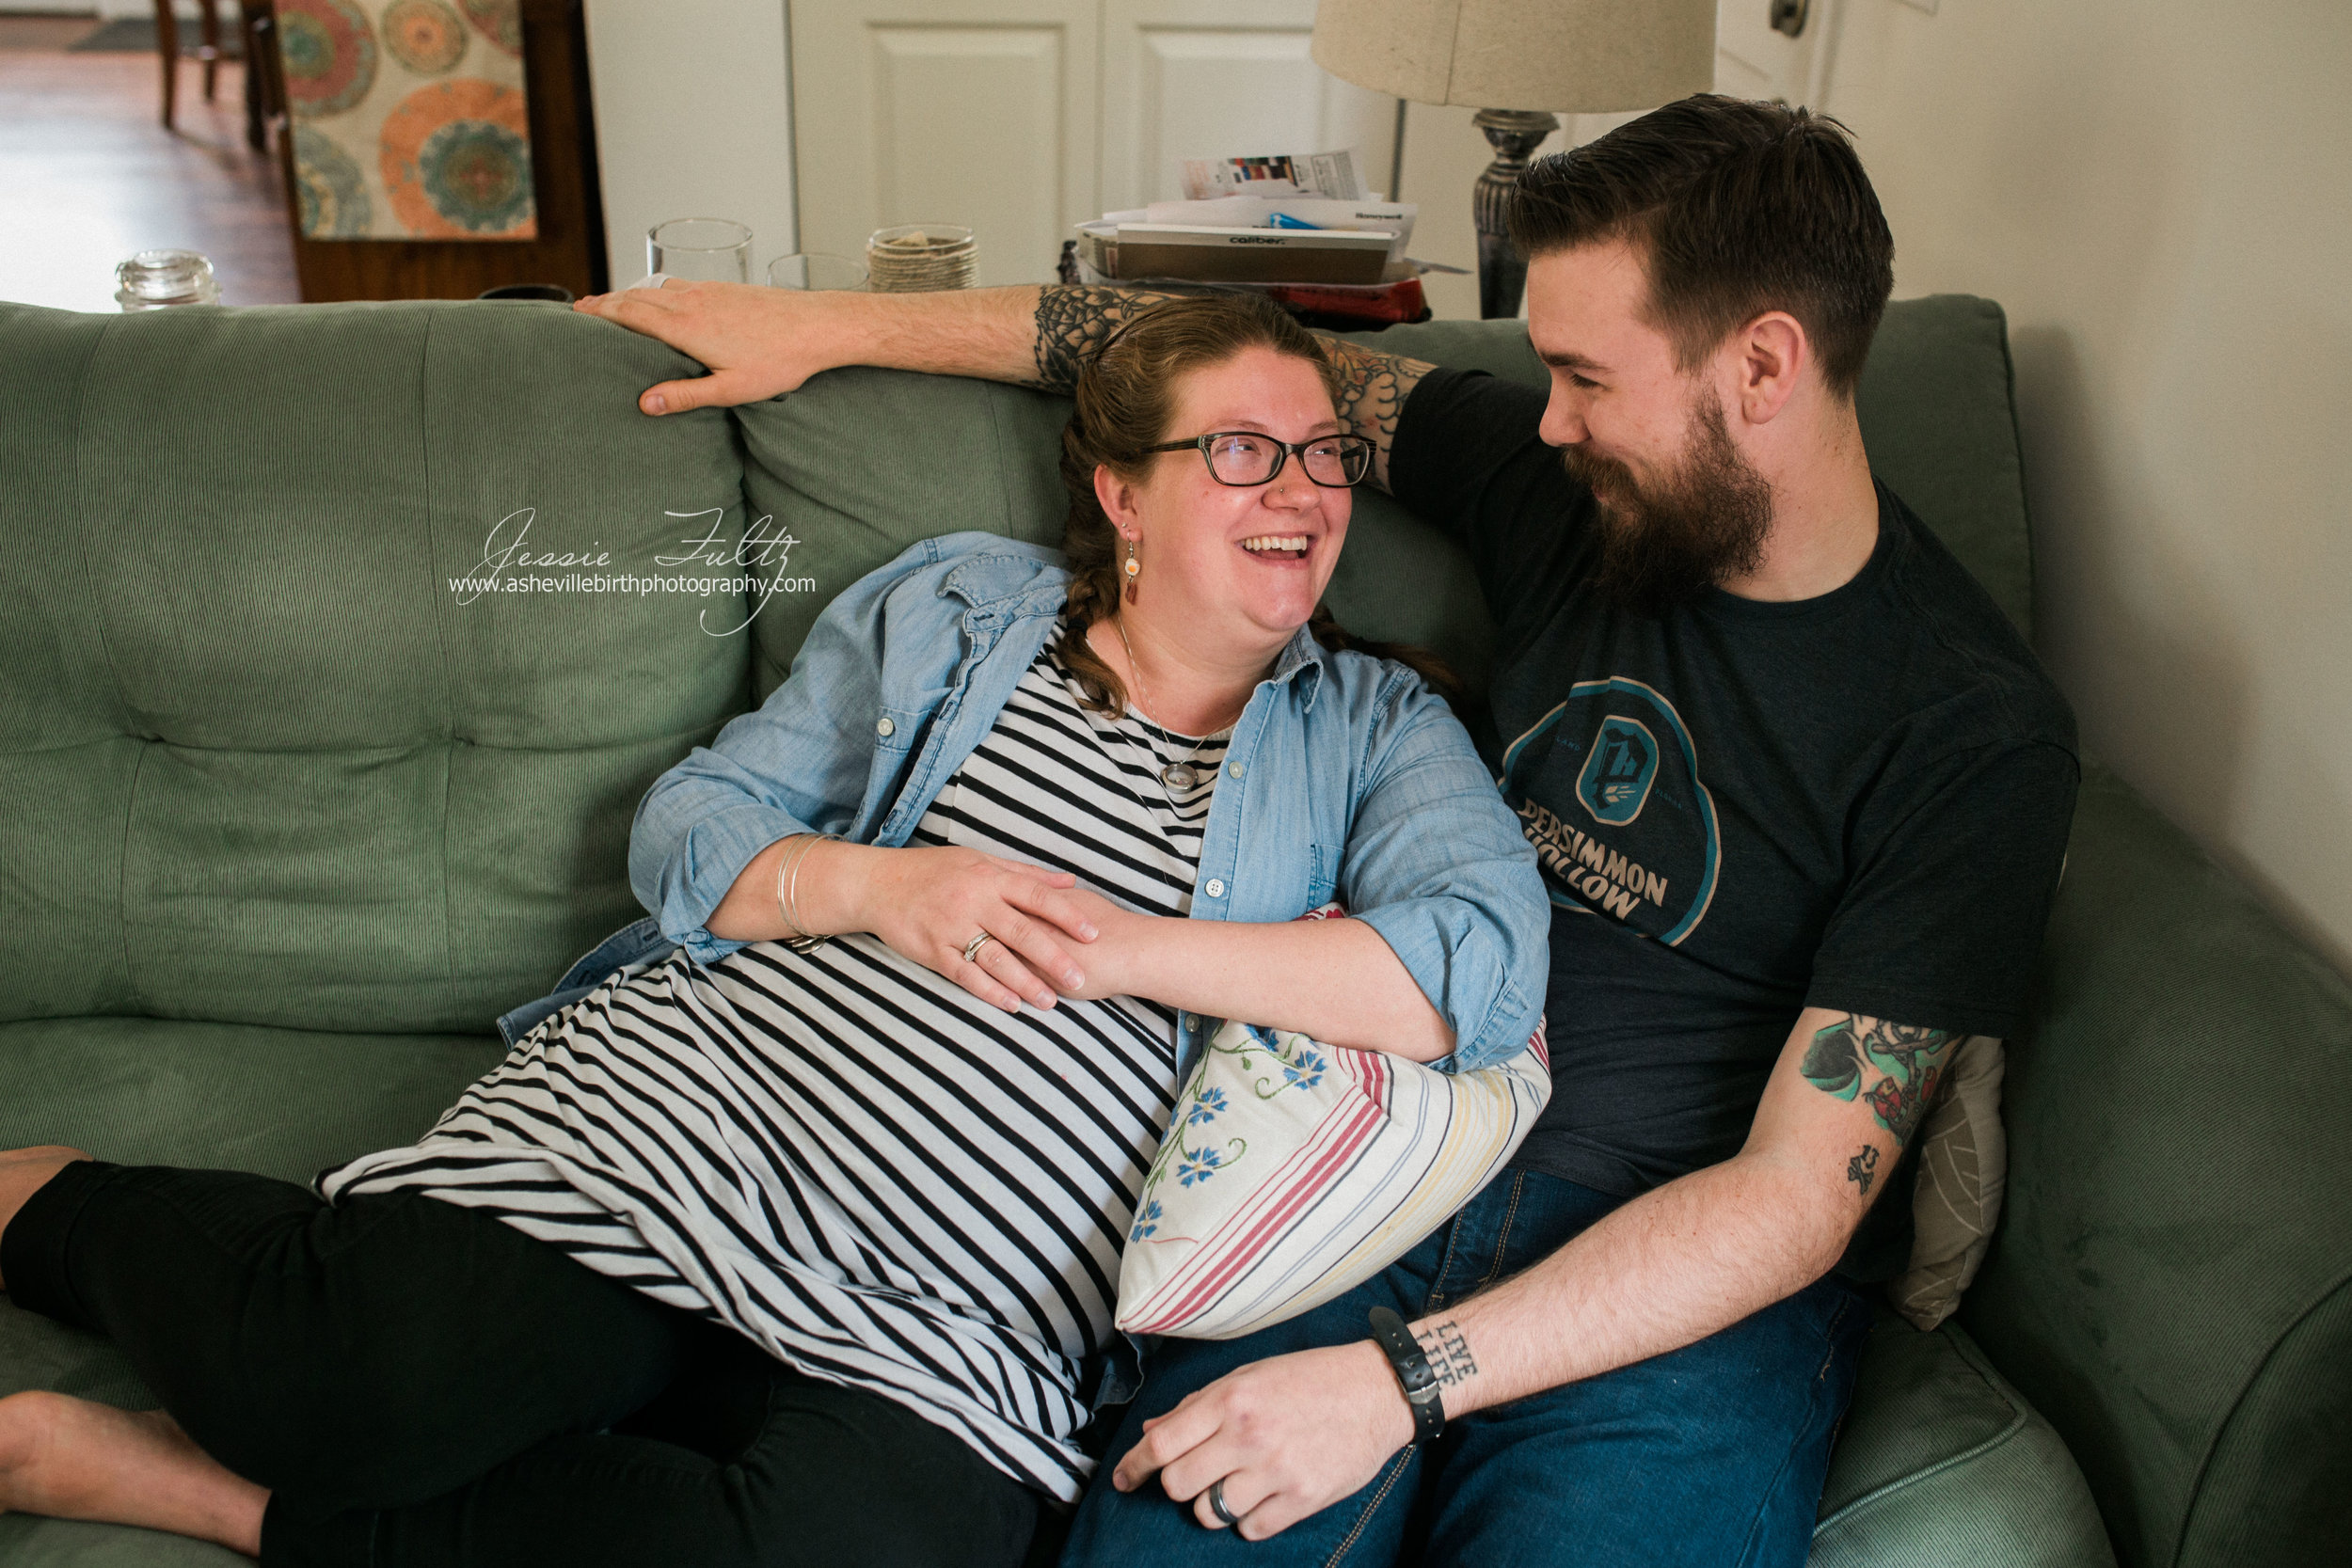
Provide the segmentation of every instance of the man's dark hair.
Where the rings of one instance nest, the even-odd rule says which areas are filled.
[[[1583,146],[1536,161],[1519,179],[1506,213],[1512,236],[1528,257],[1623,238],[1644,257],[1649,284],[1651,322],[1673,340],[1683,370],[1694,370],[1726,335],[1763,311],[1783,309],[1803,324],[1831,390],[1851,397],[1893,285],[1891,233],[1844,125],[1801,109],[1704,93],[1663,106]]]

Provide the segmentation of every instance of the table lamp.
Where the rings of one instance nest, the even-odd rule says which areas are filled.
[[[1587,113],[1650,108],[1712,87],[1717,0],[1321,0],[1312,35],[1311,58],[1330,73],[1370,89],[1417,103],[1478,106],[1474,120],[1497,154],[1473,189],[1482,317],[1516,316],[1525,279],[1525,263],[1509,242],[1503,217],[1508,194],[1536,147],[1560,124],[1554,112]],[[1496,103],[1541,106],[1498,110]]]

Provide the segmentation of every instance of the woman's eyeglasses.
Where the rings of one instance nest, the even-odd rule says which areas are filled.
[[[1245,487],[1267,483],[1277,477],[1291,455],[1296,454],[1308,478],[1320,487],[1350,487],[1361,482],[1369,472],[1375,447],[1367,437],[1350,435],[1323,436],[1302,443],[1290,443],[1255,432],[1214,432],[1187,440],[1163,443],[1143,449],[1152,453],[1196,449],[1200,451],[1214,479],[1224,485]]]

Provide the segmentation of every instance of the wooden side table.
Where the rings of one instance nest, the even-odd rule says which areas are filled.
[[[579,295],[606,292],[607,284],[603,214],[597,171],[582,0],[521,0],[525,74],[538,233],[532,241],[313,240],[300,233],[292,135],[281,130],[277,145],[300,294],[304,302],[475,297],[487,288],[518,283],[558,283]],[[288,113],[272,0],[245,0],[250,66],[247,81],[260,92],[261,113],[275,120]]]

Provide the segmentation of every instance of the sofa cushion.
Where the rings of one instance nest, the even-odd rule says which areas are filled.
[[[2075,1464],[2055,1432],[1990,1365],[1979,1349],[1955,1325],[1922,1334],[1890,1313],[1883,1312],[1864,1351],[1857,1390],[1834,1452],[1809,1560],[1810,1568],[2095,1568],[2115,1561],[2094,1503]]]
[[[920,539],[961,529],[986,529],[1035,543],[1059,544],[1067,507],[1057,467],[1068,400],[1008,386],[853,368],[815,376],[798,392],[737,410],[746,447],[745,493],[755,515],[770,515],[797,542],[791,560],[817,578],[813,591],[778,595],[759,615],[758,697],[779,684],[808,628],[832,594]],[[1891,305],[1859,392],[1859,410],[1874,467],[1952,547],[2021,626],[2028,626],[2030,562],[2013,426],[2004,318],[1994,303],[1966,296],[1938,296]],[[1350,537],[1327,594],[1334,611],[1353,631],[1435,647],[1476,690],[1491,669],[1492,629],[1463,554],[1386,496],[1366,486],[1356,497]],[[1546,378],[1518,322],[1434,322],[1357,338],[1394,353],[1541,384]]]
[[[1873,470],[1928,523],[2028,638],[2031,634],[2031,561],[2027,517],[2011,397],[2012,379],[2004,312],[1994,301],[1964,295],[1935,295],[1890,304],[1879,329],[1856,395],[1857,413]],[[1385,351],[1542,386],[1548,378],[1518,323],[1434,321],[1354,338]]]
[[[2,1019],[123,1013],[327,1029],[471,1030],[538,992],[570,957],[637,911],[623,868],[630,814],[649,781],[743,705],[748,659],[740,593],[484,592],[452,586],[524,531],[531,557],[604,556],[606,574],[647,573],[702,521],[664,515],[708,510],[730,539],[742,518],[730,421],[716,411],[656,422],[635,412],[633,391],[689,364],[654,341],[543,305],[464,303],[85,315],[0,305],[0,637],[13,677],[0,687],[0,797],[27,808],[0,814]],[[567,569],[542,564],[527,575],[552,583]]]
[[[504,1053],[496,1037],[329,1033],[129,1018],[89,1018],[0,1023],[0,1148],[56,1141],[76,1145],[114,1163],[235,1167],[305,1183],[317,1170],[359,1153],[409,1142],[424,1131],[466,1085],[496,1065]],[[124,1358],[107,1341],[19,1309],[0,1295],[0,1395],[38,1386],[131,1408],[150,1408],[155,1402]],[[141,1530],[0,1513],[0,1560],[16,1568],[229,1568],[248,1560],[203,1544]]]

